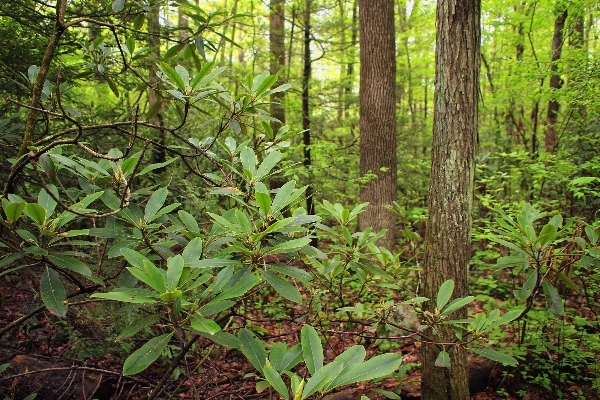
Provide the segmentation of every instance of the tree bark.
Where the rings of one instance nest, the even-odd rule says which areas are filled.
[[[359,230],[366,230],[369,226],[375,231],[387,229],[386,235],[380,239],[378,244],[391,249],[394,244],[395,215],[385,208],[396,199],[397,178],[396,165],[396,127],[395,92],[396,82],[394,4],[393,0],[359,0],[360,66],[360,87],[359,91],[360,109],[360,176],[371,173],[378,177],[370,181],[360,189],[360,201],[371,203],[359,217]]]
[[[302,94],[302,121],[303,131],[304,157],[303,162],[304,166],[307,170],[309,177],[311,176],[311,152],[310,115],[309,92],[309,86],[311,74],[312,64],[310,46],[311,38],[310,27],[311,0],[305,0],[304,21],[304,60]],[[306,192],[306,205],[308,214],[314,215],[314,207],[313,198],[314,192],[310,182]],[[313,246],[317,245],[316,239],[313,239]]]
[[[547,119],[547,126],[545,142],[545,148],[547,152],[554,152],[558,143],[558,138],[555,126],[558,118],[558,114],[560,106],[556,98],[556,91],[562,87],[562,81],[558,71],[558,62],[561,57],[563,41],[563,32],[567,15],[567,8],[559,10],[554,26],[554,33],[552,43],[551,72],[550,83],[550,87],[552,91],[552,99],[548,102]]]
[[[270,64],[270,73],[273,75],[279,73],[285,66],[285,45],[284,41],[285,35],[285,15],[284,0],[271,0],[270,5],[270,47],[271,51]],[[285,124],[285,109],[282,104],[285,96],[285,92],[272,93],[270,97],[271,105],[271,116],[278,119],[281,123],[272,122],[271,125],[275,132],[282,124]],[[276,86],[283,84],[283,74],[280,74]]]
[[[429,210],[425,247],[424,282],[424,295],[431,300],[424,307],[432,312],[439,287],[446,280],[451,279],[455,282],[454,298],[466,296],[468,291],[468,267],[471,256],[471,233],[475,161],[474,157],[478,122],[477,113],[479,89],[480,31],[480,0],[439,0],[437,4],[436,75],[434,102],[434,118],[431,175],[428,204]],[[469,400],[467,357],[466,350],[457,346],[443,346],[450,356],[451,368],[435,367],[435,361],[440,351],[440,345],[423,344],[421,352],[422,358],[422,399],[427,400]],[[457,339],[449,326],[442,326],[435,337],[437,343],[451,343]],[[452,315],[453,319],[467,318],[466,308]]]
[[[156,73],[156,65],[160,60],[160,10],[157,6],[147,13],[148,27],[147,46],[153,48],[148,55],[148,81],[149,85],[147,97],[148,99],[148,119],[151,123],[162,126],[163,124],[163,117],[161,112],[162,104],[159,88],[160,82]],[[152,155],[152,159],[153,163],[163,163],[166,159],[166,155],[165,150],[161,147],[154,147]],[[160,130],[158,139],[159,143],[164,144],[166,140],[166,131]],[[162,167],[154,171],[157,175],[165,171]]]

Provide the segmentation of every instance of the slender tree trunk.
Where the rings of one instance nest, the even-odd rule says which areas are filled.
[[[558,71],[558,62],[561,57],[563,41],[563,32],[567,15],[567,9],[559,10],[554,26],[554,33],[552,43],[552,49],[550,87],[553,90],[552,97],[548,104],[547,117],[547,126],[545,142],[545,148],[547,152],[554,152],[558,143],[558,138],[555,126],[558,118],[559,104],[556,98],[556,91],[562,87],[562,81]]]
[[[432,300],[425,305],[430,312],[434,309],[438,289],[445,280],[452,279],[455,284],[454,297],[465,297],[468,291],[468,267],[471,256],[471,235],[478,100],[479,90],[480,32],[480,0],[438,0],[437,7],[436,72],[431,177],[428,203],[429,211],[425,247],[424,280],[424,295]],[[449,353],[451,369],[434,366],[440,351],[440,345],[424,344],[421,351],[422,359],[422,399],[427,400],[469,400],[467,357],[466,350],[457,346],[441,346]],[[452,329],[442,325],[434,339],[440,343],[452,343],[456,338]],[[453,319],[467,318],[466,308],[452,315]]]
[[[310,116],[309,93],[309,87],[312,64],[310,46],[311,41],[310,24],[311,0],[305,0],[304,21],[304,57],[302,95],[302,121],[303,131],[304,157],[303,164],[308,171],[309,177],[311,174],[310,170],[311,164],[311,151]],[[306,193],[306,205],[308,214],[314,214],[313,189],[309,183]]]
[[[270,5],[270,48],[271,52],[270,63],[270,73],[273,75],[278,73],[285,68],[285,45],[284,41],[285,35],[285,15],[284,0],[271,0]],[[271,106],[271,116],[278,119],[281,123],[272,122],[271,126],[275,132],[282,124],[285,124],[285,109],[282,104],[285,96],[285,92],[279,92],[270,95]],[[281,72],[276,85],[278,86],[284,83],[283,77],[286,76]]]
[[[360,175],[373,174],[378,176],[360,189],[360,202],[369,202],[369,205],[359,217],[359,228],[364,231],[371,226],[375,232],[387,228],[386,234],[378,243],[391,249],[394,245],[395,215],[385,207],[396,199],[397,178],[396,163],[396,121],[395,100],[396,82],[394,0],[359,0],[360,60]]]
[[[156,65],[160,60],[160,10],[157,6],[147,13],[148,23],[148,27],[147,46],[154,49],[149,52],[147,61],[149,66],[148,79],[149,86],[148,91],[148,118],[151,123],[162,126],[163,124],[163,118],[161,110],[162,106],[161,97],[158,91],[160,83],[156,71]],[[154,147],[152,155],[153,163],[160,163],[166,160],[165,150],[161,147]],[[159,143],[164,144],[166,140],[166,131],[163,130],[159,132]],[[159,174],[165,170],[158,168],[155,172]]]

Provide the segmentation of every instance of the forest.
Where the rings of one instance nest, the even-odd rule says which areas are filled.
[[[0,4],[0,399],[232,399],[337,400],[600,399],[600,60],[600,7],[595,0],[12,0]]]

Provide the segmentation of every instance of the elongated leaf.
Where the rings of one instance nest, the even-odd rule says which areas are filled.
[[[47,192],[45,188],[42,188],[38,195],[38,204],[44,208],[47,216],[50,216],[54,211],[56,207],[57,203],[51,195]],[[49,187],[53,194],[57,196],[59,191],[53,186]]]
[[[65,255],[53,254],[55,255],[49,255],[48,258],[51,262],[60,267],[68,269],[88,277],[92,275],[90,268],[86,264],[79,260]]]
[[[282,154],[278,151],[273,151],[268,154],[260,165],[257,171],[256,176],[256,180],[260,180],[264,178],[282,158]]]
[[[307,237],[303,237],[301,238],[288,240],[284,242],[278,244],[272,248],[268,250],[268,254],[284,254],[296,251],[307,245],[311,243],[311,238]]]
[[[209,335],[213,335],[221,330],[221,328],[214,320],[210,319],[204,318],[197,314],[193,314],[191,318],[191,326],[196,330],[202,332],[208,333]]]
[[[554,314],[559,315],[564,315],[564,309],[563,302],[558,292],[551,282],[547,281],[543,281],[543,289],[544,293],[548,298],[550,302],[550,309]]]
[[[181,220],[188,230],[192,231],[193,232],[199,232],[200,230],[197,222],[195,218],[189,213],[183,210],[179,210],[178,214]]]
[[[383,354],[372,358],[351,369],[345,374],[341,376],[336,386],[342,386],[364,381],[381,378],[397,370],[402,362],[401,354],[389,353],[387,354]]]
[[[149,304],[156,303],[156,300],[150,297],[131,294],[124,292],[118,292],[114,292],[102,293],[93,293],[90,297],[94,298],[98,298],[117,301],[128,303],[141,304]]]
[[[152,194],[148,201],[146,205],[144,217],[145,222],[150,222],[163,205],[165,201],[168,194],[168,188],[160,188]]]
[[[288,390],[284,382],[278,372],[273,368],[269,366],[265,366],[263,369],[263,373],[266,379],[271,385],[285,400],[289,400],[289,395]]]
[[[280,294],[285,298],[294,302],[301,304],[303,300],[302,296],[296,287],[289,282],[282,278],[268,271],[260,270],[261,274],[266,281]]]
[[[244,295],[247,291],[251,289],[262,280],[255,275],[251,275],[241,279],[234,286],[224,289],[219,295],[215,297],[214,301],[226,300],[227,299],[240,297]]]
[[[497,319],[492,322],[489,327],[489,329],[493,329],[494,328],[512,321],[522,314],[523,310],[522,309],[518,309],[516,310],[512,310],[507,312],[503,315]]]
[[[157,268],[154,264],[149,261],[144,261],[143,265],[144,271],[148,278],[148,281],[143,281],[150,287],[160,293],[164,293],[166,290],[165,281],[160,269]]]
[[[168,260],[167,265],[168,265],[167,272],[167,286],[172,289],[174,289],[177,287],[184,268],[184,259],[182,255],[178,255]]]
[[[220,312],[230,308],[235,305],[235,302],[230,300],[225,300],[221,301],[212,301],[198,310],[199,315],[209,315],[216,314]]]
[[[189,242],[185,248],[182,254],[185,264],[189,264],[193,262],[198,261],[202,255],[203,247],[202,239],[200,237],[196,237]]]
[[[44,224],[46,217],[46,211],[43,207],[38,204],[34,203],[27,203],[25,210],[25,214],[35,222],[40,225]]]
[[[440,287],[437,297],[437,309],[442,310],[443,308],[451,298],[454,288],[454,280],[446,280]]]
[[[66,292],[58,274],[52,268],[47,268],[42,274],[40,281],[40,289],[42,300],[50,312],[60,317],[66,316],[67,310]]]
[[[311,326],[306,324],[302,327],[301,334],[301,344],[305,363],[311,375],[314,375],[316,371],[323,367],[324,358],[321,340],[316,330]]]
[[[140,253],[132,249],[126,248],[121,249],[121,253],[128,262],[133,266],[141,270],[145,269],[144,268],[144,262],[151,262],[149,259]]]
[[[303,360],[303,356],[301,344],[297,344],[289,349],[285,354],[282,359],[278,370],[281,372],[288,370],[290,370]]]
[[[450,303],[442,310],[441,315],[443,317],[449,315],[453,312],[472,302],[475,298],[474,296],[468,296],[464,298],[459,298],[454,300]]]
[[[304,387],[302,394],[302,399],[305,399],[324,387],[326,385],[336,376],[343,367],[343,365],[339,362],[333,362],[328,364],[321,368],[313,374],[307,381]]]
[[[92,236],[103,238],[128,239],[132,236],[122,229],[100,228],[91,228],[89,231],[89,235]]]
[[[269,214],[271,206],[271,199],[269,194],[268,193],[258,192],[259,191],[255,192],[255,198],[261,209],[265,215]]]
[[[313,277],[311,274],[301,269],[294,267],[286,265],[282,265],[276,264],[278,265],[269,264],[268,268],[275,271],[293,278],[303,280],[309,280]]]
[[[253,332],[245,328],[241,328],[238,334],[238,337],[242,344],[241,351],[258,371],[263,375],[263,369],[266,363],[267,355],[264,345],[261,340],[257,338]]]
[[[366,351],[363,345],[356,345],[351,347],[336,357],[335,362],[339,362],[342,366],[342,370],[341,368],[335,377],[324,387],[324,391],[328,391],[338,386],[341,378],[352,369],[360,365],[364,360],[366,355]]]
[[[213,258],[215,259],[207,259],[191,262],[188,266],[192,268],[211,268],[218,267],[237,266],[241,264],[240,260],[220,259]]]
[[[126,360],[123,367],[123,375],[132,375],[140,372],[144,370],[157,359],[172,337],[173,333],[168,333],[152,339],[145,344],[139,349],[129,356]]]
[[[474,353],[487,358],[491,360],[499,362],[506,366],[515,366],[519,363],[516,359],[511,356],[492,349],[471,349]]]
[[[380,394],[384,396],[385,398],[390,399],[397,400],[401,400],[401,397],[397,394],[393,392],[381,389],[369,389],[372,391],[378,394]]]
[[[163,168],[177,160],[177,158],[173,158],[169,160],[161,163],[159,163],[153,164],[146,167],[136,174],[136,176],[141,176],[146,174],[156,169]]]
[[[239,349],[242,345],[241,341],[235,336],[229,333],[224,332],[220,331],[212,335],[204,332],[197,332],[202,336],[207,338],[220,345],[225,346],[229,348],[235,349]]]

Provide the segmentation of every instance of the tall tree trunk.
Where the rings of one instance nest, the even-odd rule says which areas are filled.
[[[562,87],[562,81],[558,71],[558,62],[561,57],[563,41],[563,32],[567,15],[567,8],[559,10],[554,26],[554,33],[552,43],[551,71],[550,86],[553,92],[552,97],[548,104],[547,117],[547,126],[545,142],[545,148],[547,152],[554,152],[558,143],[558,138],[555,126],[558,118],[559,104],[556,98],[556,91]]]
[[[476,138],[477,132],[477,114],[479,86],[480,34],[480,0],[439,0],[437,4],[436,75],[434,102],[434,117],[431,174],[428,204],[429,210],[425,247],[424,280],[424,295],[432,300],[426,304],[426,309],[432,312],[439,287],[446,280],[451,279],[455,282],[454,298],[467,296],[468,265],[471,258],[471,236]],[[422,399],[427,400],[469,400],[467,357],[466,350],[457,346],[444,346],[450,357],[451,369],[435,367],[435,361],[441,351],[438,345],[424,344],[421,351],[422,359]],[[456,339],[453,329],[442,325],[434,339],[440,343],[451,343]],[[467,318],[467,309],[462,309],[452,315],[453,319]]]
[[[305,0],[304,21],[304,60],[302,86],[302,122],[303,130],[304,158],[303,163],[308,172],[310,178],[311,173],[310,171],[311,163],[311,151],[310,147],[311,143],[310,126],[309,84],[312,66],[310,46],[311,39],[310,26],[311,0]],[[314,214],[313,189],[309,183],[306,193],[306,205],[308,214]],[[317,245],[316,242],[312,244]]]
[[[271,0],[270,5],[270,48],[271,52],[270,63],[270,73],[273,75],[280,72],[285,66],[285,45],[284,41],[285,29],[285,15],[284,0]],[[271,116],[281,121],[281,124],[274,122],[271,125],[275,132],[282,124],[285,124],[285,109],[282,104],[285,96],[285,92],[272,93],[270,97],[271,105]],[[284,83],[283,77],[286,76],[281,72],[276,85],[278,86]]]
[[[396,199],[397,178],[396,163],[396,127],[395,94],[396,82],[394,0],[359,0],[360,64],[360,176],[372,173],[378,176],[360,189],[360,202],[369,202],[369,205],[359,217],[359,229],[364,230],[371,226],[375,232],[387,228],[386,234],[378,243],[391,249],[394,244],[395,215],[385,208]]]
[[[148,79],[149,86],[148,91],[149,122],[162,126],[163,124],[163,117],[161,111],[161,97],[158,91],[160,83],[156,71],[156,65],[160,60],[160,9],[157,4],[147,15],[148,21],[148,27],[147,46],[154,49],[149,52],[147,61],[149,66]],[[166,160],[165,150],[161,147],[154,147],[152,155],[153,163],[160,163]],[[164,144],[166,140],[166,131],[162,130],[159,133],[158,143]],[[157,169],[154,173],[161,174],[165,169]]]

